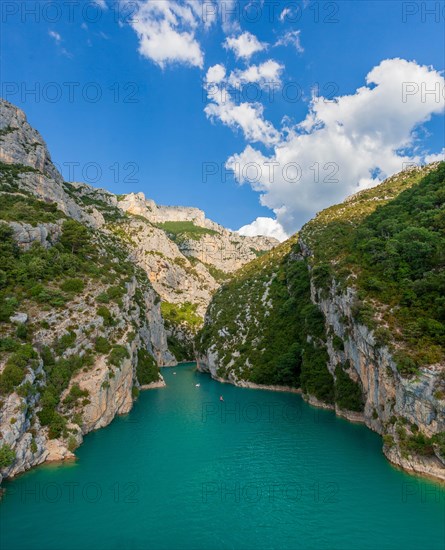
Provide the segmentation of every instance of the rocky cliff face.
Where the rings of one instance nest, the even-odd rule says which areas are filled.
[[[311,404],[335,410],[337,414],[356,422],[362,422],[383,436],[383,451],[391,462],[409,471],[445,480],[445,371],[440,308],[434,309],[441,282],[441,236],[438,210],[443,207],[444,166],[437,163],[420,169],[413,169],[391,178],[379,187],[353,196],[343,203],[321,213],[303,229],[296,243],[287,250],[282,245],[261,259],[245,266],[229,284],[215,295],[208,309],[204,327],[198,338],[199,368],[217,378],[239,385],[253,384],[297,387]],[[415,272],[415,259],[424,247],[426,238],[431,245],[426,258]],[[380,271],[374,268],[374,254],[389,265]],[[284,315],[289,322],[278,333],[274,327]],[[388,274],[394,281],[386,283],[391,288],[384,293],[384,282]],[[404,307],[410,295],[410,307]],[[420,216],[418,202],[423,204]]]
[[[385,436],[383,450],[389,460],[407,470],[445,480],[445,456],[441,455],[438,448],[426,457],[403,449],[403,436],[419,432],[430,438],[437,434],[445,432],[445,400],[439,391],[443,385],[444,365],[438,364],[422,368],[415,378],[407,378],[401,375],[393,356],[388,347],[379,345],[373,331],[356,320],[353,313],[353,307],[357,302],[357,291],[351,287],[341,291],[333,280],[329,294],[318,288],[312,282],[311,289],[312,300],[322,311],[328,331],[326,346],[329,358],[327,364],[330,373],[335,377],[336,368],[343,365],[348,365],[346,372],[353,381],[359,384],[364,396],[363,412],[347,411],[335,404],[336,413],[353,421],[363,422],[371,429]],[[334,338],[342,342],[340,350],[334,346]]]

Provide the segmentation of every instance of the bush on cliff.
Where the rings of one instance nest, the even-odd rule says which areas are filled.
[[[16,454],[8,444],[4,443],[4,444],[0,446],[0,469],[2,469],[11,466],[14,461],[16,457]]]
[[[356,382],[352,380],[342,367],[338,365],[335,370],[335,403],[342,409],[358,412],[362,412],[364,408],[363,394],[360,385]]]

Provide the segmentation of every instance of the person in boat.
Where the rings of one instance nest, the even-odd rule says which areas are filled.
[[[223,402],[224,402],[224,399],[222,395],[221,394],[219,400]]]

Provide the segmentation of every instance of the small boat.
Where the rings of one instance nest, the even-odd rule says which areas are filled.
[[[195,387],[200,387],[200,384],[196,384]]]
[[[219,399],[220,401],[224,402],[224,399],[222,395],[221,395]]]
[[[176,375],[176,372],[173,372],[174,375]]]

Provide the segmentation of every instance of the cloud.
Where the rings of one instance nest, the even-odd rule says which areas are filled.
[[[100,7],[105,10],[108,6],[107,5],[106,0],[94,0],[95,3],[99,5],[99,7]]]
[[[284,66],[277,62],[271,59],[259,65],[253,65],[244,70],[236,69],[231,73],[228,79],[228,83],[232,86],[240,86],[246,84],[254,83],[263,88],[269,85],[281,83],[281,75],[284,69]]]
[[[62,41],[62,38],[60,34],[54,31],[49,31],[48,33],[50,37],[52,37],[57,45]]]
[[[342,201],[346,196],[379,183],[382,179],[403,169],[405,163],[423,161],[422,156],[417,153],[415,129],[434,115],[444,113],[445,103],[443,93],[445,82],[443,76],[431,67],[396,58],[383,61],[368,73],[365,85],[352,94],[339,97],[334,101],[313,97],[309,111],[304,121],[280,134],[271,155],[266,155],[249,145],[239,154],[232,155],[226,163],[240,183],[249,183],[254,190],[260,193],[260,203],[273,210],[279,222],[287,233],[292,233],[318,211],[332,204]]]
[[[212,120],[219,119],[223,124],[235,129],[242,129],[245,139],[252,142],[259,142],[269,146],[279,142],[279,133],[269,121],[264,120],[263,112],[264,108],[262,104],[245,102],[236,104],[228,98],[226,101],[211,103],[205,107],[206,116]]]
[[[130,23],[137,34],[139,39],[139,52],[144,56],[163,68],[168,64],[177,63],[202,68],[204,61],[204,55],[195,34],[197,28],[200,23],[200,17],[197,12],[197,8],[194,2],[189,2],[181,4],[172,0],[155,1],[145,0],[138,3],[139,8],[137,14]]]
[[[256,36],[247,31],[236,37],[227,37],[223,45],[227,49],[233,51],[237,59],[243,59],[248,60],[253,54],[265,50],[268,44],[260,42]]]
[[[436,162],[445,161],[445,148],[443,148],[442,151],[436,154],[431,154],[424,156],[424,162],[428,164],[434,162]]]
[[[206,80],[207,84],[218,84],[224,81],[226,74],[226,70],[223,64],[216,64],[208,69],[206,76]]]
[[[258,217],[250,224],[246,225],[242,227],[237,231],[240,235],[247,236],[255,236],[259,235],[271,237],[275,238],[281,242],[287,239],[289,236],[283,229],[283,227],[274,219],[267,217]]]
[[[282,23],[288,15],[292,13],[292,11],[289,7],[285,7],[280,14],[279,19]]]
[[[208,69],[205,81],[209,103],[204,110],[208,118],[213,121],[218,120],[233,130],[241,130],[246,140],[252,142],[258,142],[270,147],[280,141],[280,133],[273,124],[264,118],[264,106],[258,102],[241,101],[243,94],[242,86],[249,84],[257,84],[261,89],[280,82],[281,76],[284,66],[271,59],[259,65],[252,65],[244,70],[236,69],[227,76],[225,65],[217,64]]]
[[[301,44],[300,36],[301,32],[299,29],[294,31],[289,31],[284,34],[280,39],[278,39],[274,46],[286,46],[290,45],[294,47],[299,53],[303,53],[304,49]]]
[[[250,78],[262,80],[266,74],[279,70],[282,66],[263,69],[256,65],[249,75],[246,75],[253,67],[244,72],[231,73],[227,78],[225,66],[218,64],[208,68],[205,82],[209,103],[204,110],[208,118],[213,121],[218,120],[234,130],[241,129],[246,140],[253,142],[259,142],[270,147],[280,141],[280,134],[270,122],[264,119],[264,106],[258,102],[237,102],[233,96],[232,91],[227,89],[227,83],[233,84],[234,79],[240,83],[244,79]]]

